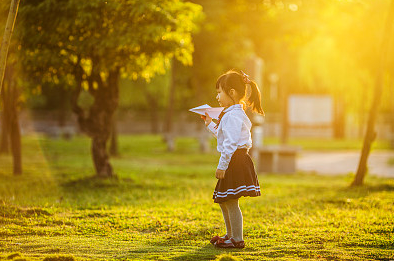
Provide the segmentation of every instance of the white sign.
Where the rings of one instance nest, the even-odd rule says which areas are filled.
[[[288,102],[288,119],[290,125],[318,126],[327,125],[332,125],[333,121],[333,104],[332,97],[328,95],[290,95]]]

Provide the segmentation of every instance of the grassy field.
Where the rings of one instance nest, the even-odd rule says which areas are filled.
[[[214,173],[218,158],[218,153],[199,154],[197,141],[185,138],[177,141],[177,150],[172,153],[166,152],[166,147],[159,136],[120,136],[120,156],[111,159],[118,178],[103,180],[94,178],[88,138],[76,137],[69,141],[50,139],[38,136],[30,136],[23,139],[24,175],[16,177],[11,174],[12,165],[10,156],[0,154],[0,258],[11,260],[133,260],[340,260],[394,260],[394,180],[367,176],[365,186],[358,188],[348,188],[353,177],[349,175],[331,177],[299,173],[292,175],[259,174],[262,196],[255,198],[242,198],[240,202],[244,217],[244,237],[247,248],[239,250],[226,250],[216,249],[208,242],[213,235],[224,234],[225,230],[219,206],[211,201],[211,195],[216,181]]]

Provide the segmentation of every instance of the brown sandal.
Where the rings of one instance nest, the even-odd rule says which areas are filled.
[[[221,238],[217,240],[214,244],[215,247],[222,248],[233,248],[235,247],[233,243],[233,240],[232,242],[230,238],[230,240],[226,240],[222,238]],[[228,241],[230,242],[225,242]]]
[[[236,242],[233,238],[230,238],[230,239],[233,244],[235,248],[244,248],[245,246],[245,242],[243,240],[241,241]]]
[[[229,237],[227,235],[226,233],[226,235],[222,237],[218,236],[214,236],[210,241],[211,244],[215,244],[219,239],[229,240]]]
[[[228,240],[226,240],[222,238],[220,238],[214,243],[215,247],[222,248],[244,248],[245,246],[245,242],[243,240],[241,241],[236,242],[233,238],[231,238]],[[230,241],[231,242],[226,242],[226,241]]]

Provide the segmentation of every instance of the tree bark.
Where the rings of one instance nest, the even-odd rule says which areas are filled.
[[[334,126],[334,137],[337,139],[342,139],[344,138],[345,130],[345,119],[344,104],[343,99],[340,95],[336,95],[334,102],[335,109],[334,114],[335,123]]]
[[[391,135],[392,135],[390,139],[390,145],[393,150],[394,148],[394,103],[391,103],[391,107],[390,109],[391,113],[389,116],[389,120],[391,128]],[[393,102],[394,100],[394,72],[391,77],[391,82],[390,87],[391,85],[390,92],[390,98]]]
[[[156,134],[159,132],[159,127],[158,106],[158,102],[156,97],[145,88],[145,96],[149,105],[150,116],[151,122],[151,133]]]
[[[10,128],[11,132],[10,138],[12,151],[13,161],[13,171],[14,175],[21,175],[22,173],[22,156],[21,137],[19,121],[19,116],[17,110],[17,108],[13,108],[15,109],[13,115],[13,117],[11,117]]]
[[[375,86],[373,99],[370,111],[369,111],[366,134],[365,134],[363,146],[356,175],[355,178],[351,184],[351,186],[362,186],[367,170],[367,162],[370,151],[372,144],[376,137],[375,125],[378,109],[380,103],[383,86],[383,75],[385,71],[387,62],[387,53],[388,53],[390,37],[392,33],[393,22],[394,18],[394,0],[392,0],[391,3],[386,23],[380,51],[381,52],[377,66],[375,81]]]
[[[92,157],[94,164],[96,172],[96,175],[101,178],[108,178],[114,176],[113,170],[111,165],[109,161],[109,157],[107,152],[106,149],[106,145],[108,138],[106,138],[104,133],[104,135],[96,135],[98,136],[92,138],[92,144],[91,149],[92,153]]]
[[[4,126],[2,141],[3,139],[2,149],[7,149],[7,153],[10,145],[13,158],[13,171],[14,175],[18,175],[22,174],[22,168],[21,145],[21,138],[19,122],[19,116],[18,111],[19,103],[19,92],[18,87],[16,83],[14,71],[14,67],[12,64],[8,64],[5,73],[4,83],[4,87],[2,90],[4,105]]]
[[[118,133],[117,129],[116,112],[113,116],[113,119],[111,129],[110,147],[109,149],[111,157],[112,156],[117,156],[119,155],[118,146]]]
[[[11,3],[9,12],[6,24],[2,42],[0,49],[0,94],[2,88],[5,70],[7,58],[8,51],[12,34],[13,31],[16,18],[20,0],[12,0]]]
[[[1,121],[2,119],[1,130],[0,150],[0,154],[5,153],[3,154],[8,154],[10,150],[9,147],[9,121],[10,123],[9,116],[10,115],[9,108],[9,101],[8,86],[4,86],[1,91],[1,96],[3,103],[3,109],[2,116]],[[5,82],[4,85],[6,85]]]
[[[119,91],[119,80],[120,70],[117,68],[109,72],[109,75],[106,80],[102,79],[99,73],[95,68],[95,61],[93,61],[91,76],[88,77],[89,87],[89,92],[94,98],[94,102],[87,114],[78,104],[78,98],[82,88],[83,70],[80,65],[80,56],[75,68],[76,87],[71,100],[73,110],[77,115],[78,122],[80,129],[92,138],[91,150],[92,152],[92,157],[96,172],[96,176],[103,178],[113,177],[115,175],[112,167],[109,161],[109,157],[107,151],[107,142],[110,136],[113,117],[113,115],[118,105]],[[93,88],[93,82],[97,82],[98,88]]]
[[[169,97],[167,111],[165,125],[164,131],[168,134],[172,132],[174,103],[175,101],[175,90],[176,92],[175,75],[176,71],[175,69],[176,61],[174,60],[172,61],[171,74],[171,80],[170,84]]]
[[[67,108],[67,96],[68,94],[64,87],[63,86],[59,88],[60,96],[60,104],[58,110],[58,116],[57,121],[58,119],[58,125],[60,128],[64,127],[66,122]]]

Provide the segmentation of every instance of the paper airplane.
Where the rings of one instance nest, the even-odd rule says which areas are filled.
[[[201,115],[205,115],[205,113],[208,113],[209,116],[214,119],[218,119],[219,115],[222,111],[225,108],[223,107],[212,107],[206,104],[199,106],[188,110],[190,111]]]

